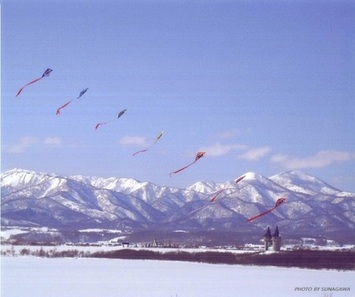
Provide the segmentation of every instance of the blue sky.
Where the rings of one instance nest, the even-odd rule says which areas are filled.
[[[112,1],[66,1],[4,0],[2,4],[2,100],[1,104],[2,126],[2,171],[18,168],[69,175],[77,174],[110,177],[129,177],[168,186],[186,187],[198,181],[209,180],[220,182],[232,180],[250,170],[269,177],[287,170],[299,170],[318,177],[343,190],[355,192],[355,1],[345,1]],[[17,90],[30,81],[41,76],[46,67],[53,69],[51,75],[28,87],[16,98]],[[207,154],[190,168],[172,177],[168,174],[193,161],[198,150]],[[79,94],[84,88],[89,88],[86,94],[55,115],[56,109]],[[134,152],[151,145],[161,130],[165,135],[149,151],[132,157]],[[95,131],[95,123],[113,120],[108,124]],[[120,119],[115,119],[117,112],[128,109]]]

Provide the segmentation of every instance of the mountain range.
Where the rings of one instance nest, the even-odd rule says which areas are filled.
[[[191,241],[198,241],[198,234],[204,234],[204,238],[224,235],[237,242],[239,238],[260,238],[267,226],[278,226],[285,238],[306,237],[328,238],[343,242],[354,242],[355,226],[355,193],[344,192],[317,178],[298,171],[287,171],[270,177],[266,177],[254,172],[246,172],[240,182],[229,181],[222,183],[207,181],[198,182],[184,189],[179,188],[159,186],[150,182],[141,182],[132,178],[72,176],[65,176],[57,174],[36,172],[20,169],[14,169],[1,174],[1,227],[43,227],[74,231],[97,228],[114,230],[127,234],[142,234],[152,232],[156,234],[183,234],[187,237],[194,237]],[[276,200],[283,196],[287,200],[273,211],[253,222],[247,222],[247,219],[273,207]],[[209,202],[215,193],[224,188],[214,202]]]

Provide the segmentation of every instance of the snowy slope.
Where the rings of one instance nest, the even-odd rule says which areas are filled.
[[[313,195],[311,194],[323,193],[321,194],[335,195],[339,193],[339,190],[329,185],[323,181],[315,177],[310,176],[298,171],[287,171],[271,177],[269,179],[280,185],[294,192],[298,192]]]

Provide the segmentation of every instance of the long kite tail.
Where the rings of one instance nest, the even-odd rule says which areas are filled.
[[[281,205],[283,203],[287,200],[286,199],[285,197],[281,197],[280,199],[279,197],[275,203],[274,207],[258,215],[247,220],[247,222],[250,222],[270,212],[271,212]]]
[[[140,150],[132,154],[134,156],[140,153],[145,152],[150,148],[148,148],[146,149]]]
[[[140,153],[145,152],[149,150],[151,148],[159,141],[163,134],[163,132],[160,132],[160,133],[156,139],[155,139],[154,143],[149,146],[148,148],[141,150],[138,151],[133,154],[133,156],[134,156]]]
[[[102,125],[104,125],[110,122],[102,122],[104,123],[100,123],[96,124],[95,129],[96,130]]]
[[[230,190],[235,188],[225,188],[218,190],[212,198],[211,198],[210,202],[216,201],[215,200],[218,196],[221,193],[225,190],[229,190],[228,189]],[[235,180],[236,185],[237,184],[246,177],[244,176],[246,175],[244,175],[240,177]]]
[[[213,197],[211,198],[210,202],[216,201],[215,200],[218,196],[220,193],[221,193],[225,190],[227,189],[222,189],[218,191],[217,191]]]
[[[170,177],[173,175],[171,174],[175,174],[182,171],[187,168],[194,164],[197,160],[195,160],[195,161],[177,170],[170,173]]]
[[[42,79],[43,77],[43,76],[41,77],[36,79],[28,83],[20,89],[16,95],[16,97],[21,94],[22,90],[26,87]]]
[[[258,215],[251,218],[247,219],[247,222],[250,222],[255,220],[273,211],[276,207],[275,205],[274,207],[262,213],[261,213]]]
[[[60,113],[60,110],[64,108],[72,102],[74,100],[71,100],[69,101],[62,106],[57,109],[56,114],[57,115],[61,114]]]
[[[157,141],[155,141],[152,145],[145,149],[140,150],[138,151],[131,155],[133,155],[134,156],[140,153],[148,151],[150,148],[154,146]]]

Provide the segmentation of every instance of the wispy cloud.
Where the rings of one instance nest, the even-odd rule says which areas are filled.
[[[4,150],[7,152],[13,154],[19,154],[25,152],[27,148],[31,146],[32,145],[36,144],[40,141],[37,138],[29,136],[27,136],[19,139],[17,143],[14,144],[7,147],[8,148]]]
[[[262,147],[258,148],[252,148],[248,149],[243,153],[239,155],[238,156],[239,159],[241,159],[249,161],[257,161],[266,156],[271,150],[271,148],[267,147]]]
[[[309,168],[321,168],[329,165],[335,163],[341,163],[350,161],[355,160],[355,153],[353,152],[327,150],[325,151],[321,151],[313,155],[301,158],[296,157],[292,157],[284,154],[279,154],[272,156],[271,161],[279,164],[285,168],[292,170],[295,170]]]
[[[38,144],[51,145],[51,146],[56,145],[61,145],[62,141],[60,137],[48,137],[42,140],[36,137],[29,136],[25,136],[25,137],[20,138],[17,142],[11,145],[7,146],[4,147],[4,151],[11,154],[19,154],[23,153],[29,148],[34,145]]]
[[[59,137],[48,137],[44,139],[43,143],[47,145],[61,145],[62,143],[62,139]]]
[[[210,156],[218,157],[221,156],[226,155],[230,153],[235,150],[239,150],[247,148],[245,147],[247,146],[240,144],[224,144],[216,143],[210,146],[203,147],[199,150],[204,151]]]
[[[132,145],[141,146],[145,146],[147,145],[147,141],[146,137],[142,136],[128,136],[124,137],[119,140],[119,144],[124,145]]]

